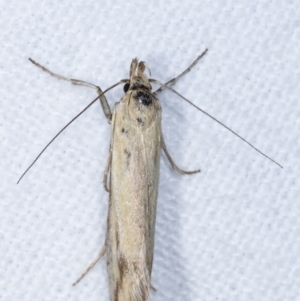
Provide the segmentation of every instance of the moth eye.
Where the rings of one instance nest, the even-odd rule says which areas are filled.
[[[123,86],[123,91],[126,93],[129,89],[130,85],[131,84],[127,83]]]

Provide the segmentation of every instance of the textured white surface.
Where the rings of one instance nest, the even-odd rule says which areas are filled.
[[[30,56],[59,74],[96,83],[105,88],[128,75],[130,60],[136,56],[148,63],[154,78],[166,81],[178,74],[205,49],[209,48],[207,56],[174,88],[234,130],[283,165],[283,170],[264,158],[230,133],[170,92],[164,92],[160,97],[163,107],[163,130],[169,150],[179,166],[186,169],[202,168],[202,173],[194,176],[181,176],[172,171],[164,155],[162,161],[154,267],[152,282],[158,291],[152,294],[152,301],[183,300],[262,300],[266,301],[299,300],[300,274],[300,228],[299,137],[300,117],[299,62],[300,36],[299,1],[146,1],[84,1],[80,0],[52,1],[4,1],[0,3],[1,158],[0,261],[0,299],[4,301],[61,300],[108,300],[105,260],[101,261],[77,287],[70,286],[97,255],[104,241],[108,196],[102,185],[103,172],[107,158],[110,129],[97,102],[62,134],[40,159],[18,186],[15,182],[40,151],[61,128],[96,96],[94,90],[74,86],[51,77],[34,66],[26,59]],[[120,87],[107,95],[111,106],[123,95]]]

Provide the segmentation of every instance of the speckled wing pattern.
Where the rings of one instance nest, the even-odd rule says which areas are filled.
[[[141,62],[137,65],[137,61],[133,60],[131,67],[131,78],[130,87],[120,102],[116,104],[113,112],[112,123],[111,149],[110,186],[108,221],[106,240],[107,267],[110,287],[110,301],[146,301],[150,299],[150,285],[153,257],[155,224],[158,189],[161,142],[161,107],[155,94],[151,92],[147,78],[139,70]],[[133,63],[137,68],[138,76],[134,76],[134,69]]]

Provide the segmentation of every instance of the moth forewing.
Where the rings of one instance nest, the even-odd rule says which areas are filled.
[[[110,286],[110,297],[112,301],[120,300],[125,301],[147,301],[150,297],[150,285],[153,257],[156,209],[158,190],[161,142],[161,107],[155,94],[151,92],[148,80],[143,73],[144,69],[141,61],[138,66],[134,59],[131,65],[130,87],[120,102],[116,104],[113,112],[111,142],[110,190],[109,203],[107,236],[106,238],[107,264]],[[137,76],[134,75],[137,67]]]

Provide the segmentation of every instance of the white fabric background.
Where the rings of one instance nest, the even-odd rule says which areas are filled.
[[[51,77],[34,66],[26,58],[31,57],[59,74],[98,84],[104,89],[128,75],[131,59],[136,56],[148,63],[153,77],[165,82],[185,69],[205,48],[209,48],[207,56],[174,87],[189,99],[236,131],[254,145],[283,165],[283,170],[266,159],[229,132],[170,92],[163,92],[160,97],[163,108],[163,130],[169,151],[179,166],[186,169],[201,168],[202,173],[192,176],[181,176],[172,170],[162,154],[156,233],[155,255],[152,282],[158,291],[152,294],[152,301],[181,300],[262,300],[267,301],[300,300],[300,228],[299,137],[300,115],[299,65],[300,34],[299,1],[232,1],[89,1],[75,0],[53,1],[4,1],[0,2],[0,25],[1,53],[0,57],[1,133],[1,211],[0,222],[1,254],[0,299],[4,301],[61,300],[108,300],[106,265],[103,259],[76,288],[71,286],[100,251],[105,236],[108,196],[102,187],[103,171],[107,160],[110,129],[97,102],[57,139],[18,185],[18,178],[52,137],[97,95],[92,89],[77,87]],[[122,97],[122,86],[107,94],[111,106]]]

